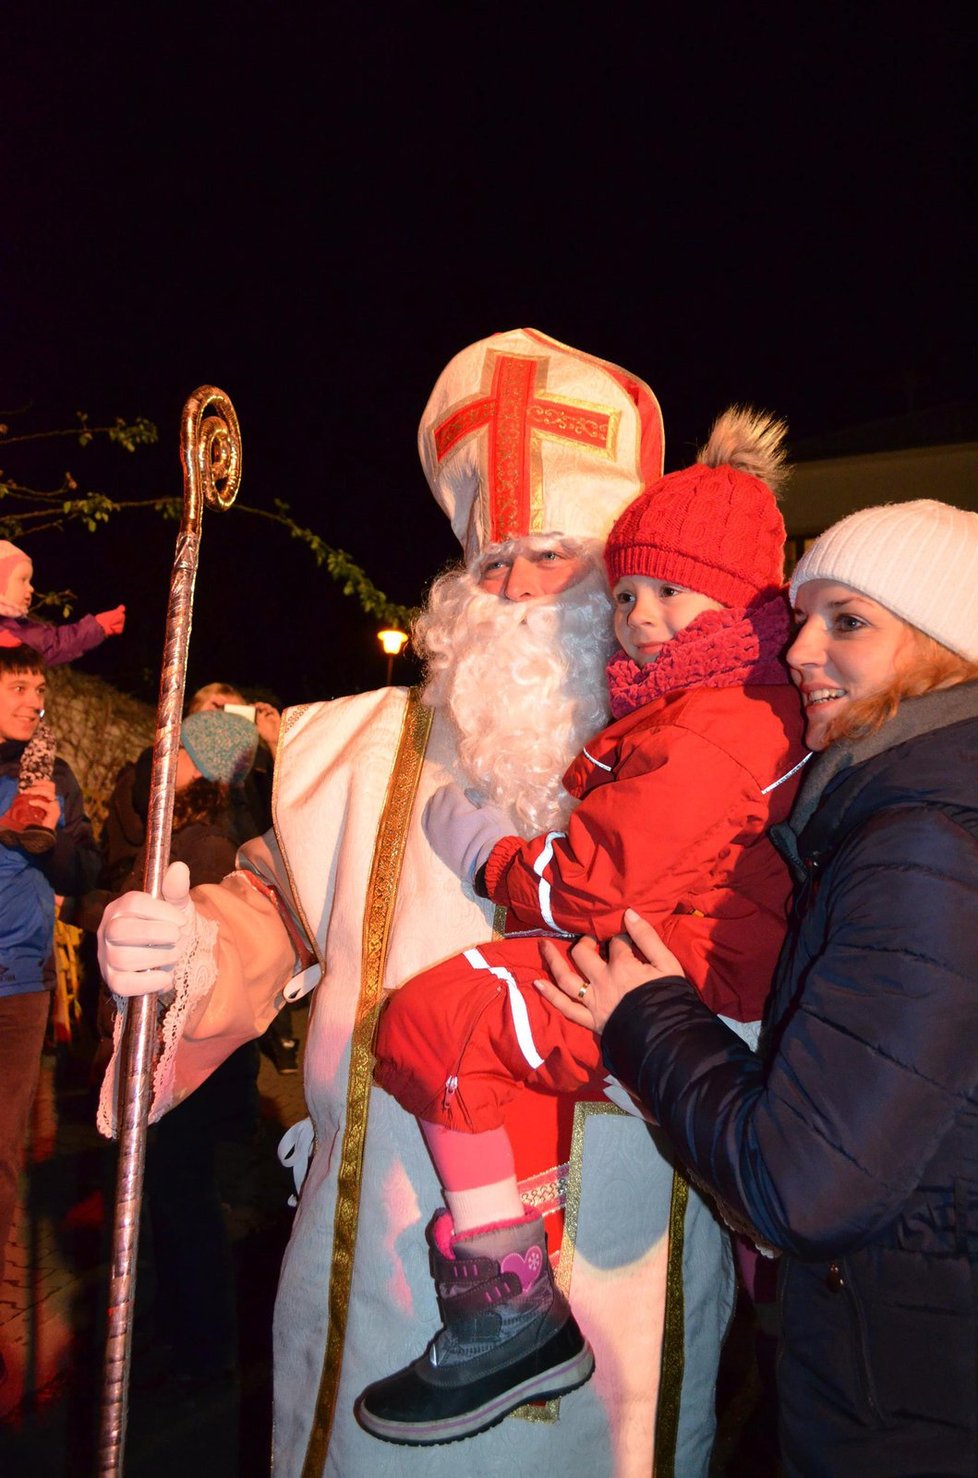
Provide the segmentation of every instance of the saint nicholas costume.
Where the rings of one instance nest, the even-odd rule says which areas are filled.
[[[237,870],[219,886],[194,889],[197,929],[162,1014],[155,1115],[193,1089],[238,1044],[260,1034],[282,1004],[315,988],[303,1065],[309,1118],[291,1131],[286,1152],[302,1182],[293,1234],[284,1261],[275,1315],[275,1472],[278,1478],[409,1478],[468,1470],[522,1478],[552,1469],[620,1478],[706,1474],[714,1435],[714,1374],[734,1295],[728,1237],[704,1201],[679,1177],[648,1124],[601,1094],[580,1102],[538,1096],[511,1125],[523,1198],[561,1230],[549,1239],[557,1274],[598,1357],[595,1377],[572,1397],[521,1411],[465,1445],[418,1449],[378,1442],[355,1424],[353,1401],[370,1379],[415,1355],[434,1322],[435,1304],[420,1227],[439,1190],[414,1120],[372,1081],[375,1022],[385,995],[432,963],[499,936],[503,912],[462,883],[433,853],[420,824],[425,803],[446,782],[464,784],[452,722],[403,689],[387,689],[286,711],[276,766],[273,832],[241,849]],[[620,511],[661,474],[663,445],[660,410],[650,389],[635,377],[531,330],[516,330],[481,341],[456,356],[439,379],[422,419],[419,448],[429,482],[471,561],[489,546],[535,533],[602,539]]]

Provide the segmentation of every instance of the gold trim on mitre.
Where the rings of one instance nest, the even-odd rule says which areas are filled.
[[[545,503],[543,459],[545,440],[560,440],[583,446],[595,455],[612,462],[617,458],[617,447],[622,411],[580,400],[549,393],[545,406],[541,406],[537,424],[530,426],[529,466],[531,522],[528,533],[547,533],[553,528],[553,521],[545,518]],[[603,434],[603,444],[597,438]]]
[[[622,410],[546,391],[552,355],[514,353],[510,348],[485,348],[478,392],[457,400],[428,432],[435,467],[439,466],[465,442],[480,433],[478,447],[478,506],[469,518],[477,523],[480,548],[535,532],[545,532],[559,525],[547,514],[542,451],[546,441],[559,440],[612,462],[616,460]]]

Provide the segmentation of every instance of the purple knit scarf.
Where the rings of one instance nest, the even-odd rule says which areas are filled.
[[[772,599],[748,610],[727,608],[703,613],[663,646],[656,661],[641,667],[620,650],[608,665],[607,673],[612,714],[617,719],[669,693],[695,687],[718,688],[742,686],[786,684],[791,680],[782,655],[791,633],[791,617],[784,592]]]

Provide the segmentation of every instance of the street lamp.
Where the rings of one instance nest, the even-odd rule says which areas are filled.
[[[394,657],[399,655],[408,640],[408,634],[398,629],[386,629],[378,632],[378,639],[384,652],[387,656],[386,684],[391,686],[393,662]]]

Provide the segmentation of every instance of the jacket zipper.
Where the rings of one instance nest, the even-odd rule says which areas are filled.
[[[856,1367],[865,1402],[871,1413],[878,1422],[882,1423],[883,1419],[872,1373],[867,1340],[866,1322],[862,1305],[853,1286],[847,1259],[843,1258],[831,1265],[841,1277],[841,1289],[848,1302],[852,1314],[855,1334]]]

